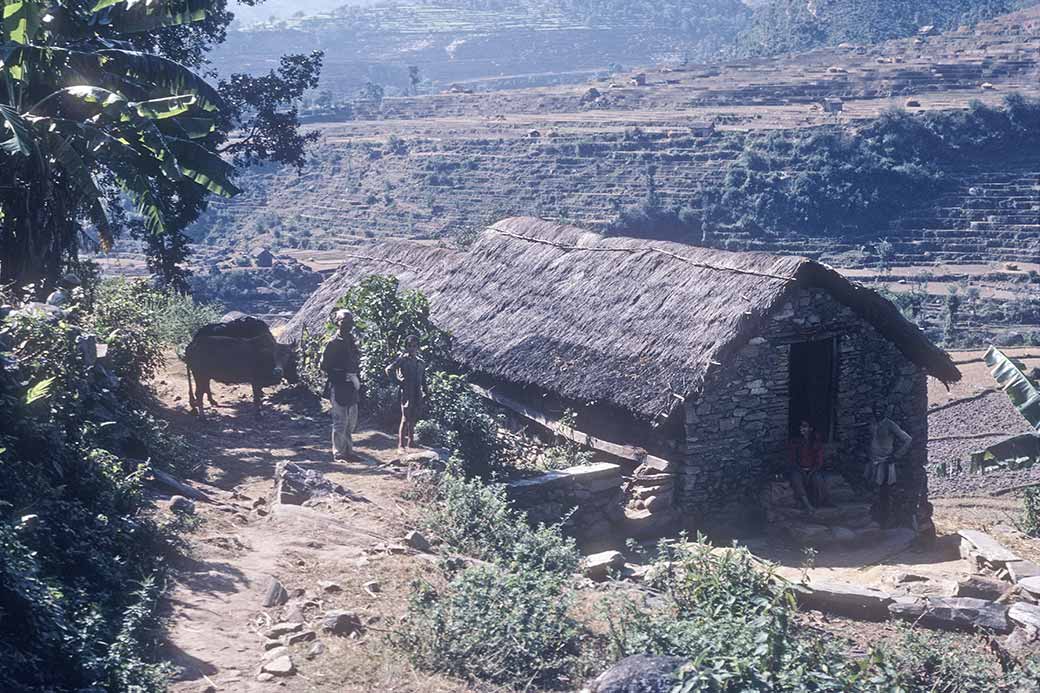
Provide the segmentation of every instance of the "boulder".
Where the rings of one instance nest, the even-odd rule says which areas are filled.
[[[1003,634],[1011,631],[1007,615],[1008,606],[979,599],[958,597],[939,598],[905,599],[896,600],[888,608],[893,617],[914,622],[921,626],[943,630],[970,631],[990,631]]]
[[[589,555],[583,560],[583,571],[586,576],[595,580],[602,580],[607,578],[611,572],[621,570],[625,564],[624,556],[618,551],[612,550]]]
[[[327,611],[322,620],[322,629],[326,632],[340,636],[348,636],[356,633],[360,633],[363,629],[360,617],[356,613],[342,610]]]
[[[1005,564],[1011,579],[1016,584],[1027,578],[1036,577],[1040,577],[1040,565],[1028,560],[1021,560],[1017,561],[1010,561]]]
[[[1017,627],[1008,637],[1005,643],[1006,649],[1014,656],[1024,659],[1037,656],[1040,652],[1040,639],[1038,639],[1038,631],[1030,627]]]
[[[1024,603],[1016,603],[1010,606],[1008,613],[1008,618],[1017,625],[1034,629],[1040,631],[1040,606]]]
[[[269,662],[280,658],[289,655],[289,649],[283,645],[278,645],[280,646],[267,650],[263,655],[263,660]]]
[[[280,582],[275,577],[269,577],[267,585],[265,589],[265,595],[263,601],[263,607],[269,607],[278,606],[287,602],[289,598],[288,594]]]
[[[1031,595],[1038,597],[1040,597],[1040,576],[1035,577],[1030,577],[1021,579],[1016,584]]]
[[[312,659],[324,653],[326,648],[323,642],[317,641],[310,647],[305,655],[307,659]]]
[[[432,553],[432,546],[423,534],[414,530],[407,533],[404,540],[407,546],[424,553]]]
[[[864,620],[886,620],[889,615],[889,606],[894,599],[887,593],[874,589],[850,584],[826,581],[815,581],[809,584],[799,585],[795,591],[798,602],[802,607]]]
[[[313,641],[317,637],[315,632],[311,630],[290,634],[286,639],[286,643],[291,646],[300,643]]]
[[[1011,586],[1000,580],[993,578],[977,575],[972,575],[957,582],[954,597],[967,597],[994,601],[1000,598]]]
[[[172,511],[191,515],[195,513],[195,506],[194,502],[183,496],[175,495],[170,498],[169,506]]]
[[[961,550],[962,557],[969,559],[976,556],[991,567],[998,568],[1002,567],[1009,562],[1022,560],[989,535],[975,530],[961,530],[957,533],[962,537]]]
[[[289,676],[295,673],[295,668],[290,656],[286,655],[266,663],[261,668],[261,672],[271,674],[275,676]]]
[[[670,693],[678,679],[678,671],[687,661],[678,657],[642,655],[634,655],[621,660],[594,680],[584,689],[583,693]]]
[[[342,593],[343,589],[341,585],[333,581],[319,581],[318,585],[322,592],[328,594]]]
[[[272,626],[265,634],[266,637],[272,639],[276,639],[288,634],[297,632],[303,629],[303,624],[299,622],[283,622]]]
[[[303,505],[311,501],[331,499],[365,500],[351,493],[342,486],[328,480],[317,470],[305,468],[293,462],[281,462],[276,469],[275,494],[276,502],[287,505]]]

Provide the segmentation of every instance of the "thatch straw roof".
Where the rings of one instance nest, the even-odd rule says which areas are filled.
[[[430,298],[434,321],[454,335],[456,358],[470,369],[510,382],[534,385],[580,402],[609,402],[652,422],[668,416],[682,399],[698,393],[713,362],[721,363],[753,335],[757,321],[782,303],[795,285],[821,286],[864,317],[923,369],[947,383],[959,380],[960,374],[946,353],[935,346],[886,299],[821,264],[802,257],[726,252],[671,243],[609,237],[532,218],[511,218],[492,225],[466,250],[450,249],[426,242],[396,240],[375,245],[353,256],[316,292],[287,327],[290,334],[324,323],[334,302],[354,283],[368,274],[394,274],[405,287],[421,289]]]

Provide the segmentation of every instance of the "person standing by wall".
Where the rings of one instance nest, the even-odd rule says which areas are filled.
[[[325,391],[331,402],[332,418],[332,443],[334,460],[345,461],[354,458],[352,435],[357,424],[360,383],[358,375],[360,371],[360,350],[353,333],[354,317],[348,310],[338,310],[332,318],[338,329],[337,336],[327,344],[322,355],[320,368],[328,376]]]
[[[386,367],[386,375],[398,382],[400,389],[401,421],[399,429],[399,448],[403,450],[414,446],[414,433],[415,425],[421,413],[427,394],[424,360],[419,355],[419,341],[417,336],[409,335],[405,341],[406,351]]]
[[[865,470],[865,478],[878,489],[877,519],[882,528],[887,528],[890,520],[891,491],[898,479],[896,461],[904,457],[910,449],[913,438],[887,416],[883,407],[879,404],[875,404],[872,411],[872,419],[870,425],[870,457]]]

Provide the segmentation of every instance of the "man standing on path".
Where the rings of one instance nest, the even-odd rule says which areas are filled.
[[[873,414],[870,426],[870,457],[865,472],[866,479],[872,484],[878,487],[879,492],[877,512],[879,524],[884,528],[888,527],[889,522],[891,489],[897,481],[896,461],[906,455],[912,443],[912,437],[886,415],[883,408],[879,403],[873,407]],[[898,450],[896,446],[897,440],[899,444]]]
[[[320,367],[327,376],[326,393],[330,400],[333,420],[332,435],[333,456],[335,460],[348,460],[353,457],[352,434],[357,424],[360,383],[358,375],[360,371],[360,351],[353,334],[354,320],[353,314],[346,310],[338,310],[332,318],[338,329],[338,335],[326,345],[322,357]]]
[[[397,381],[400,387],[401,421],[399,431],[399,449],[414,448],[414,429],[427,394],[425,371],[425,363],[419,355],[419,339],[414,335],[409,335],[405,340],[406,352],[393,361],[386,369],[386,375]]]

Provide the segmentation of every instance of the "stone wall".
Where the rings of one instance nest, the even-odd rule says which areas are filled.
[[[888,405],[891,417],[914,438],[912,449],[899,465],[900,482],[893,496],[893,508],[898,520],[906,524],[927,495],[927,481],[924,468],[927,458],[927,375],[863,319],[820,288],[794,290],[789,300],[761,322],[757,335],[722,366],[712,368],[701,396],[686,403],[687,458],[680,472],[679,504],[697,518],[707,518],[729,509],[747,513],[771,474],[784,469],[788,437],[789,363],[791,344],[838,338],[836,407],[832,437],[827,446],[828,463],[853,481],[861,475],[869,453],[869,424],[872,405],[877,402]]]
[[[551,524],[557,523],[570,512],[575,511],[566,526],[569,532],[583,542],[592,543],[608,538],[624,519],[623,472],[619,465],[608,463],[596,463],[546,473],[535,477],[514,481],[507,484],[507,493],[517,506],[526,511],[531,522]]]

